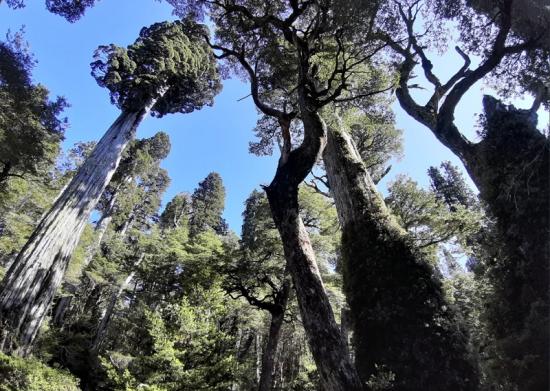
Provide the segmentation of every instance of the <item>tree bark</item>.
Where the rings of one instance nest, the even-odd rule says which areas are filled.
[[[117,234],[121,237],[125,237],[127,232],[132,226],[134,222],[135,218],[135,213],[133,210],[128,217],[124,222],[122,226],[117,229]]]
[[[32,343],[51,303],[54,295],[61,282],[68,263],[90,214],[117,167],[123,150],[129,141],[134,137],[136,128],[148,112],[154,101],[138,112],[122,112],[97,145],[93,152],[55,202],[50,210],[41,221],[9,270],[2,284],[0,295],[0,319],[3,329],[1,345],[2,350],[24,355],[28,354]]]
[[[273,380],[275,359],[279,342],[281,335],[281,330],[284,320],[284,316],[290,292],[290,281],[285,279],[277,304],[278,310],[271,312],[271,319],[269,333],[266,346],[263,352],[262,360],[261,373],[259,384],[259,391],[271,391],[273,388]]]
[[[335,391],[353,391],[362,389],[360,380],[350,361],[349,354],[337,324],[320,275],[310,240],[299,213],[298,194],[298,186],[312,169],[325,145],[326,139],[326,127],[316,111],[311,111],[312,104],[302,97],[300,106],[304,131],[304,142],[292,152],[288,146],[284,149],[274,178],[271,184],[265,188],[273,218],[282,240],[287,265],[295,287],[302,320],[308,339],[309,345],[321,379],[326,388]],[[289,123],[280,120],[284,135],[288,133]]]
[[[144,254],[142,254],[135,262],[132,267],[132,271],[116,291],[112,293],[108,304],[101,315],[101,319],[92,344],[91,349],[92,352],[97,353],[101,345],[105,338],[108,328],[108,327],[117,304],[124,291],[128,286],[134,277],[136,272],[136,268],[140,265],[144,258]]]
[[[100,247],[103,240],[103,238],[112,219],[117,198],[118,198],[118,192],[115,192],[111,198],[108,205],[106,210],[102,214],[94,229],[95,233],[95,239],[93,243],[87,248],[86,257],[84,262],[83,267],[84,268],[89,265],[95,255]]]
[[[9,162],[3,163],[4,165],[2,171],[0,171],[0,189],[3,189],[3,187],[7,181],[10,175],[10,173],[12,166],[11,162],[7,161]]]
[[[510,379],[523,390],[550,390],[548,366],[550,339],[549,307],[550,299],[550,246],[550,178],[549,139],[536,129],[537,118],[535,113],[504,105],[490,96],[485,96],[483,101],[485,109],[485,132],[481,141],[471,146],[471,152],[459,154],[453,150],[461,159],[487,207],[490,214],[495,218],[500,250],[505,259],[492,261],[489,277],[493,283],[496,295],[490,306],[489,320],[501,358],[498,365],[502,376]]]
[[[342,268],[346,295],[349,304],[355,350],[355,363],[363,382],[374,382],[390,370],[395,376],[392,390],[476,390],[478,385],[477,367],[472,360],[468,345],[468,339],[453,310],[445,301],[438,273],[414,248],[405,230],[400,227],[386,207],[350,138],[342,129],[330,128],[328,134],[328,145],[324,152],[324,160],[331,192],[334,198],[342,230]]]

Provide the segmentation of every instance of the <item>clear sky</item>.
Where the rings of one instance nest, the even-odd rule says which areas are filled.
[[[25,24],[26,37],[36,58],[39,62],[33,73],[35,81],[42,83],[55,95],[64,95],[72,106],[64,113],[69,117],[70,127],[66,132],[65,148],[69,148],[77,141],[98,140],[118,115],[118,109],[109,102],[108,91],[99,87],[91,76],[89,67],[94,50],[98,45],[113,43],[120,46],[126,46],[135,40],[141,28],[160,21],[172,19],[171,9],[167,4],[148,0],[102,0],[79,21],[71,25],[60,17],[46,12],[43,0],[28,0],[26,8],[18,10],[9,9],[5,4],[0,4],[0,34],[5,34],[8,29],[15,31]],[[147,118],[138,130],[138,138],[151,136],[161,129],[170,135],[173,150],[161,166],[168,170],[172,182],[164,198],[165,203],[181,190],[191,192],[209,172],[216,171],[222,176],[227,192],[225,216],[232,230],[240,233],[242,206],[250,192],[261,184],[268,184],[274,175],[277,157],[257,157],[248,153],[248,143],[254,139],[252,131],[258,114],[250,98],[238,101],[249,94],[249,86],[237,80],[225,80],[223,91],[216,97],[214,106],[189,114],[170,115],[161,119]],[[459,165],[458,160],[435,139],[428,130],[417,123],[395,104],[397,126],[404,129],[405,149],[404,159],[394,164],[392,172],[380,184],[382,191],[389,180],[401,173],[408,174],[424,186],[428,185],[427,168],[448,159]],[[465,95],[456,112],[458,126],[469,138],[475,139],[475,114],[481,110],[481,92],[478,85]],[[461,65],[457,54],[449,54],[434,61],[435,68],[444,79]],[[539,123],[548,123],[548,113],[539,112]],[[530,102],[513,102],[520,107],[528,107]]]

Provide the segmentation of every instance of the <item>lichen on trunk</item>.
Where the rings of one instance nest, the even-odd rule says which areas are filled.
[[[470,353],[467,336],[451,306],[445,301],[438,273],[414,247],[407,234],[397,223],[385,205],[349,136],[343,129],[332,127],[328,133],[328,144],[323,155],[331,192],[334,198],[342,230],[342,268],[344,280],[344,289],[349,303],[357,368],[363,381],[373,385],[380,382],[390,382],[393,390],[476,390],[478,385],[477,367]]]
[[[0,344],[1,349],[23,355],[27,354],[57,290],[62,280],[69,261],[92,211],[118,165],[124,148],[134,135],[137,127],[152,106],[153,101],[141,110],[131,112],[123,111],[99,142],[94,150],[65,189],[61,193],[50,210],[43,218],[19,254],[2,282],[2,289],[0,293],[0,322],[3,328]]]
[[[485,120],[482,140],[471,147],[471,152],[462,159],[469,174],[480,191],[480,197],[486,204],[489,214],[495,219],[496,237],[499,241],[500,259],[487,260],[488,279],[493,285],[494,295],[488,304],[487,318],[500,356],[496,369],[499,376],[510,379],[524,390],[546,390],[550,387],[548,366],[550,338],[549,308],[550,298],[550,249],[549,245],[550,231],[550,141],[536,128],[537,118],[535,113],[504,105],[490,96],[484,96]]]

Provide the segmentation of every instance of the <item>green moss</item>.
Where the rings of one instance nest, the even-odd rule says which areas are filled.
[[[36,359],[24,359],[5,355],[0,352],[0,391],[79,391],[78,380],[71,375],[66,371],[49,367]]]

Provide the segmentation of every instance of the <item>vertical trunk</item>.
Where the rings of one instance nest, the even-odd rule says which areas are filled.
[[[344,305],[341,309],[341,317],[340,330],[345,342],[348,347],[348,351],[349,349],[349,319],[350,315],[349,312],[350,312],[348,307]],[[351,354],[352,359],[353,358],[353,354]]]
[[[9,177],[12,166],[11,162],[7,161],[9,162],[3,163],[4,165],[2,171],[0,171],[0,189],[2,189],[6,184],[7,180]]]
[[[133,270],[115,292],[113,292],[110,298],[107,306],[104,310],[102,314],[101,318],[94,340],[91,347],[91,352],[97,353],[106,335],[107,330],[113,314],[117,304],[124,291],[128,286],[134,277],[136,272],[135,270],[141,263],[144,258],[144,254],[142,254],[136,261],[133,265]]]
[[[309,343],[322,383],[329,389],[336,391],[353,391],[362,389],[358,376],[349,359],[349,354],[334,318],[331,306],[323,285],[309,237],[299,214],[298,187],[305,177],[310,172],[325,144],[326,134],[324,124],[319,116],[314,112],[309,111],[307,102],[302,102],[302,121],[304,125],[304,140],[301,146],[291,152],[282,154],[275,177],[270,185],[265,188],[273,218],[282,240],[287,266],[295,286],[300,312]],[[288,124],[281,123],[284,133],[288,132]]]
[[[549,314],[550,292],[550,249],[549,245],[550,229],[550,144],[547,137],[536,129],[536,116],[528,111],[504,105],[490,96],[484,96],[486,124],[482,141],[474,145],[472,154],[463,154],[462,160],[470,176],[480,191],[480,198],[486,203],[490,215],[496,218],[496,227],[502,259],[489,261],[489,278],[494,285],[495,297],[489,306],[488,319],[495,338],[499,356],[498,367],[499,375],[509,379],[523,390],[546,390],[550,388],[549,361],[550,331]]]
[[[135,133],[137,127],[149,110],[149,106],[137,112],[123,112],[101,139],[92,153],[39,224],[20,253],[4,279],[0,296],[0,319],[3,329],[1,347],[3,351],[13,351],[16,347],[18,353],[23,355],[27,354],[56,291],[61,282],[68,263],[90,214],[117,167],[123,150]]]
[[[445,301],[440,280],[435,270],[414,249],[406,233],[394,220],[385,205],[348,135],[340,129],[330,129],[327,148],[324,153],[324,161],[342,229],[342,266],[345,290],[349,304],[352,324],[356,366],[363,381],[376,380],[391,371],[395,375],[394,390],[476,390],[478,382],[477,370],[469,352],[467,335],[462,330],[452,309]]]
[[[95,255],[99,249],[103,240],[103,238],[112,219],[117,198],[118,198],[118,192],[115,192],[112,196],[110,200],[106,210],[102,214],[100,219],[97,223],[94,230],[96,235],[93,243],[87,248],[86,257],[84,263],[83,268],[89,265]]]
[[[278,304],[279,310],[271,313],[271,319],[268,339],[263,353],[262,360],[261,375],[259,383],[259,391],[271,391],[273,388],[273,381],[275,358],[281,334],[281,330],[283,323],[290,290],[290,281],[286,279],[282,288],[280,296],[278,298],[279,303]]]
[[[52,319],[52,323],[59,327],[63,326],[65,315],[69,307],[72,300],[72,296],[63,296],[59,298],[59,301],[55,307],[54,313]]]
[[[66,315],[69,309],[72,302],[73,296],[76,294],[78,287],[69,283],[65,282],[63,286],[63,290],[70,294],[59,297],[56,303],[53,308],[52,323],[58,327],[62,327],[64,323]]]
[[[256,333],[255,342],[256,363],[256,379],[258,384],[259,384],[261,377],[261,359],[262,355],[261,342],[261,335],[260,333]]]
[[[117,232],[120,237],[125,237],[128,230],[132,225],[135,219],[135,213],[132,211],[121,227],[117,230]]]
[[[235,356],[238,364],[241,360],[241,345],[243,336],[243,332],[241,327],[237,326],[237,335],[235,343]],[[239,387],[239,383],[236,378],[232,383],[231,386],[231,391],[237,391]]]

